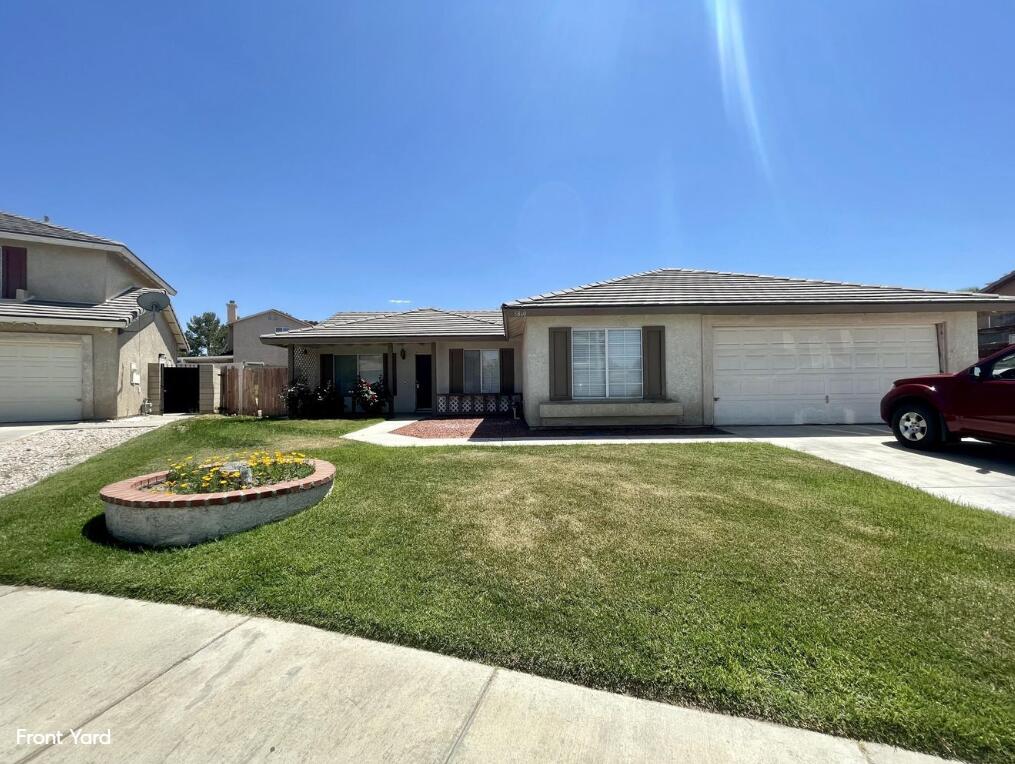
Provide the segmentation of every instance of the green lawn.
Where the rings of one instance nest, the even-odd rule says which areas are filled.
[[[753,444],[387,449],[338,439],[363,422],[284,422],[201,418],[155,431],[0,501],[0,580],[207,606],[286,619],[438,651],[593,686],[980,761],[1015,760],[1015,522],[1001,516],[965,509],[903,486],[788,450]],[[285,521],[190,549],[139,553],[105,543],[98,489],[105,483],[160,468],[172,457],[256,447],[298,448],[337,465],[336,487],[324,503]]]

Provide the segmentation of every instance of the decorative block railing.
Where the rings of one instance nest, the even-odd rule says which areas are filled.
[[[509,416],[516,411],[521,415],[522,394],[450,394],[438,393],[437,398],[437,409],[435,414],[439,416],[490,416],[494,415]]]

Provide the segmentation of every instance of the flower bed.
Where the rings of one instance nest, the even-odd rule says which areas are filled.
[[[299,452],[271,452],[259,450],[248,453],[236,453],[232,457],[220,456],[205,459],[197,463],[189,456],[171,465],[165,480],[149,489],[160,492],[178,494],[215,493],[302,479],[312,473],[313,468],[306,456]]]
[[[158,547],[191,545],[246,530],[293,515],[321,501],[331,489],[335,473],[334,465],[322,460],[306,459],[305,463],[311,471],[303,477],[241,488],[197,493],[176,493],[166,489],[166,482],[173,469],[133,478],[105,486],[99,493],[104,503],[107,529],[112,536],[127,543]]]

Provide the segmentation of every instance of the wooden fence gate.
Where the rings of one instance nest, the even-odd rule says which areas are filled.
[[[262,416],[285,416],[288,412],[285,402],[280,397],[288,382],[288,369],[284,367],[249,367],[227,366],[222,369],[221,380],[221,409],[223,413],[234,414],[256,415],[260,409]]]

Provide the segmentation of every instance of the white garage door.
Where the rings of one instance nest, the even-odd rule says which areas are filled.
[[[879,401],[897,378],[939,372],[939,362],[936,327],[932,324],[902,326],[814,328],[786,327],[715,328],[714,333],[714,368],[715,424],[792,424],[880,422]]]
[[[82,413],[82,346],[78,337],[69,337],[67,341],[18,340],[0,336],[0,422],[56,421],[81,419]]]

